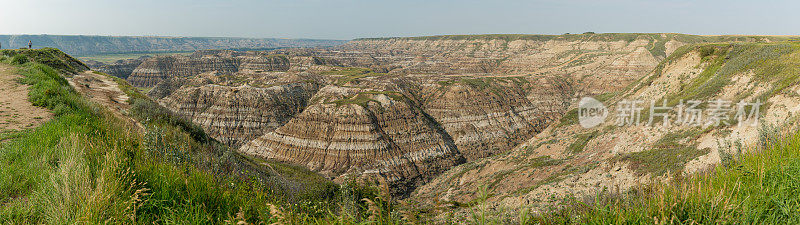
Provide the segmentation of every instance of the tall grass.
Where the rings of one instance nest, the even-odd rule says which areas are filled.
[[[135,148],[135,138],[128,135],[132,133],[130,127],[97,106],[89,102],[76,93],[56,71],[42,64],[26,63],[20,72],[24,75],[22,82],[30,85],[29,98],[32,103],[53,110],[55,115],[54,119],[32,130],[24,132],[0,146],[0,214],[0,222],[14,224],[48,223],[53,224],[123,222],[130,222],[133,214],[129,192],[133,191],[133,176],[127,166],[130,162],[123,156]]]
[[[539,215],[533,218],[533,223],[548,224],[796,224],[800,223],[800,145],[800,133],[786,137],[774,129],[762,129],[761,133],[762,139],[767,141],[742,154],[730,164],[717,166],[712,172],[686,178],[676,177],[674,181],[667,184],[655,184],[638,188],[625,193],[604,192],[591,199],[580,201],[574,200],[561,210],[552,213]]]

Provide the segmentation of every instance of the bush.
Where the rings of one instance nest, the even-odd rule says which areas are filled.
[[[701,46],[699,50],[701,59],[702,58],[705,58],[714,54],[716,50],[714,46]]]
[[[210,139],[201,127],[188,119],[179,115],[148,99],[132,98],[131,101],[131,107],[130,112],[132,116],[138,120],[150,123],[162,124],[166,124],[178,127],[189,133],[193,139],[197,140],[203,143],[208,143],[209,139]]]

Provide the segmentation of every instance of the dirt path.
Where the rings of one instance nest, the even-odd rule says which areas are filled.
[[[16,73],[17,68],[4,64],[0,64],[0,134],[34,127],[52,118],[52,114],[45,108],[34,106],[28,100],[28,85],[21,84],[16,80],[22,76]]]
[[[77,91],[92,101],[101,104],[107,108],[119,118],[126,120],[135,125],[141,130],[145,128],[139,123],[133,119],[125,115],[122,111],[130,109],[130,105],[128,102],[129,96],[119,88],[119,84],[110,77],[105,75],[94,73],[96,72],[90,70],[77,74],[72,77],[67,79],[70,85],[74,87]]]
[[[74,88],[92,101],[99,103],[107,107],[113,111],[118,112],[122,110],[126,110],[130,107],[127,102],[129,98],[119,87],[117,83],[111,78],[104,75],[97,74],[92,71],[86,71],[67,79]]]

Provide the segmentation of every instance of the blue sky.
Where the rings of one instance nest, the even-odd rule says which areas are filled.
[[[605,1],[579,0],[498,0],[494,1],[404,0],[389,1],[369,0],[142,0],[135,1],[89,0],[1,0],[0,5],[0,34],[63,34],[252,37],[346,39],[364,37],[412,36],[447,34],[523,33],[528,34],[551,34],[593,32],[669,32],[695,34],[759,34],[781,35],[800,34],[800,1],[780,0],[764,1],[720,0],[695,1],[685,0],[609,0]]]

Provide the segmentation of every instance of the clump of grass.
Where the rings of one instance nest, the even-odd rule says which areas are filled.
[[[199,125],[195,124],[187,118],[180,116],[169,110],[146,98],[135,97],[129,99],[131,102],[130,114],[139,121],[144,121],[151,124],[167,125],[179,128],[187,132],[195,140],[206,143],[210,140],[210,138]]]
[[[334,75],[341,76],[335,82],[335,84],[340,86],[345,85],[352,82],[357,81],[362,78],[371,77],[378,77],[387,75],[387,73],[378,73],[366,68],[352,67],[345,67],[343,68],[339,68],[335,70],[328,71],[324,71],[319,74],[324,75]]]
[[[568,111],[560,118],[559,123],[557,127],[567,126],[577,124],[578,120],[578,110],[579,109],[575,108]]]
[[[705,58],[712,55],[716,52],[716,48],[715,48],[712,46],[703,46],[699,48],[700,57],[703,58]]]
[[[387,96],[393,100],[398,101],[404,101],[406,97],[402,95],[402,93],[394,91],[363,91],[365,92],[360,92],[354,95],[349,97],[345,97],[341,99],[330,102],[328,103],[333,103],[339,106],[350,104],[354,104],[367,108],[367,104],[370,102],[374,102],[378,103],[378,101],[372,98],[374,95],[378,95],[382,94]]]
[[[686,163],[693,159],[708,153],[708,149],[698,149],[693,146],[689,146],[682,143],[687,143],[687,138],[695,138],[701,134],[699,128],[686,131],[669,133],[656,142],[651,149],[643,151],[621,155],[616,157],[613,161],[626,161],[630,163],[630,167],[640,175],[647,174],[651,174],[655,176],[659,176],[669,173],[681,173]]]
[[[583,151],[585,147],[588,143],[590,141],[594,138],[598,136],[598,131],[593,131],[593,132],[577,135],[576,138],[575,142],[574,142],[567,147],[567,152],[573,154],[583,152]]]

